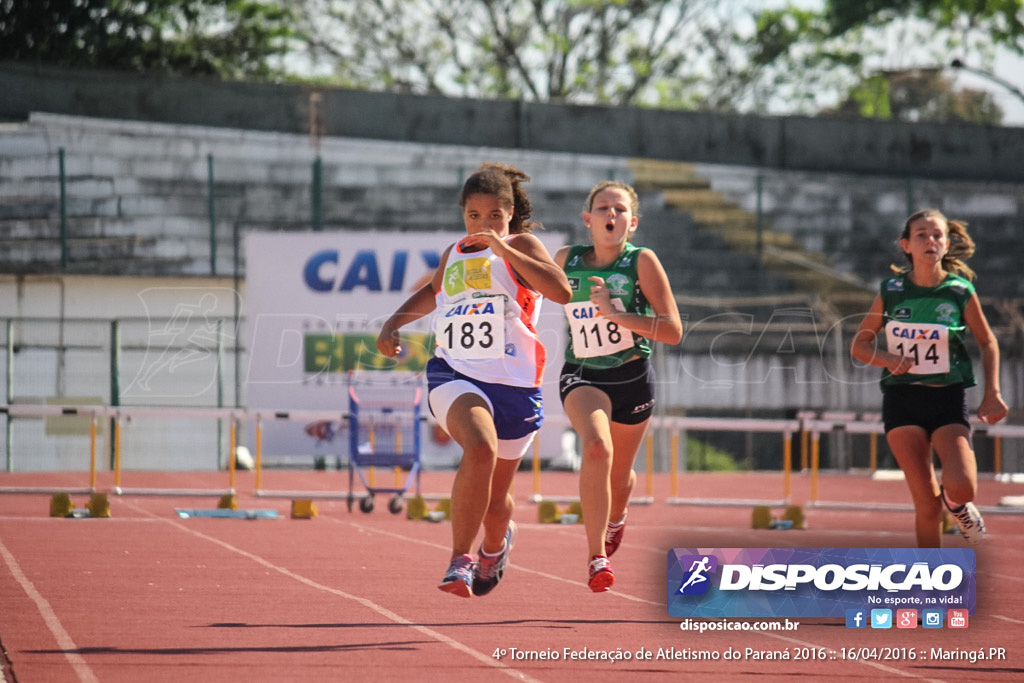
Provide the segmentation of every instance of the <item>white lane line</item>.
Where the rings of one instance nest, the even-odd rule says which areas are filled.
[[[364,526],[355,522],[345,522],[331,518],[324,518],[330,521],[354,527],[362,531],[389,536],[410,543],[416,543],[449,552],[450,547],[378,528]],[[514,571],[531,574],[551,580],[589,589],[587,584],[545,572],[528,568],[518,564],[513,564]],[[635,602],[658,606],[664,603],[649,600],[617,591],[611,591],[607,595]],[[525,528],[525,524],[519,528]]]
[[[325,518],[330,521],[355,527],[363,531],[390,536],[411,543],[416,543],[430,547],[448,550],[447,546],[431,542],[378,528],[364,526],[355,522],[347,522],[331,518]],[[850,663],[867,666],[883,672],[897,675],[908,678],[922,680],[931,683],[946,683],[941,679],[930,679],[912,672],[893,668],[879,663],[866,660],[855,660]],[[744,634],[751,634],[765,636],[789,642],[799,646],[816,650],[821,649],[832,650],[829,646],[810,643],[767,631],[743,631]],[[560,582],[576,585],[585,586],[582,582],[573,581],[559,576],[527,568],[517,564],[514,571],[532,574]],[[664,606],[663,602],[649,600],[635,596],[625,594],[620,591],[611,591],[608,595],[646,604]],[[541,528],[545,528],[553,525],[535,525]],[[534,525],[523,525],[519,528],[529,528]]]
[[[1018,624],[1024,624],[1024,620],[1017,619],[1001,615],[992,615],[994,618],[1013,623]]]
[[[77,653],[78,647],[64,628],[48,602],[39,592],[21,569],[16,559],[0,540],[0,553],[12,575],[28,596],[35,604],[46,625],[57,641],[58,647],[62,649],[67,660],[72,667],[82,683],[100,683],[81,655]]]
[[[377,613],[391,621],[411,628],[458,651],[468,655],[480,662],[513,678],[528,683],[543,683],[526,674],[466,645],[435,630],[415,623],[370,600],[324,585],[270,562],[263,558],[221,540],[198,531],[176,521],[160,518],[164,522],[181,530],[226,549],[311,588],[331,594],[344,599],[353,601]],[[145,510],[128,503],[127,504],[143,514],[150,514]]]

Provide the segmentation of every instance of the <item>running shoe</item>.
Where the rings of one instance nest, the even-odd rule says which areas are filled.
[[[475,563],[469,554],[464,554],[453,558],[445,576],[439,585],[439,589],[463,597],[472,597],[472,586]]]
[[[608,591],[615,581],[615,577],[607,556],[595,555],[589,563],[589,579],[588,584],[593,592],[603,592]]]
[[[473,594],[477,596],[485,595],[495,588],[502,579],[504,572],[507,567],[510,553],[515,543],[517,536],[517,527],[515,523],[510,521],[505,537],[505,543],[503,549],[496,555],[491,556],[484,554],[482,545],[479,552],[479,561],[475,566],[473,574],[472,587]]]
[[[955,510],[949,510],[962,535],[970,544],[975,545],[980,544],[985,535],[986,530],[983,518],[975,505],[971,502],[967,502]]]
[[[604,545],[605,549],[605,555],[610,558],[616,551],[621,543],[624,532],[625,524],[625,515],[620,522],[616,523],[609,522],[606,528]]]

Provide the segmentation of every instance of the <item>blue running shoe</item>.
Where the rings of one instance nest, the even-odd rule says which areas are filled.
[[[439,589],[463,597],[472,597],[472,587],[475,563],[469,554],[463,554],[453,559],[442,581],[439,585]]]
[[[517,527],[515,523],[510,521],[505,537],[505,544],[502,550],[496,555],[490,556],[485,554],[481,545],[479,556],[479,561],[475,568],[473,573],[472,590],[474,595],[481,596],[485,595],[495,588],[502,579],[504,572],[507,567],[510,553],[515,543],[517,536]]]

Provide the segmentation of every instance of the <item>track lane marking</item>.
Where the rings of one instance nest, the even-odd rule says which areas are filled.
[[[64,653],[65,658],[71,666],[82,683],[99,683],[99,680],[81,655],[77,653],[78,647],[64,628],[48,601],[39,592],[21,569],[15,557],[0,540],[0,553],[12,575],[35,605],[46,625]]]
[[[273,563],[261,557],[216,538],[190,528],[175,520],[162,518],[154,514],[152,515],[158,519],[187,533],[219,546],[304,585],[357,603],[395,623],[407,626],[472,658],[515,679],[529,683],[544,683],[514,668],[428,627],[419,625],[372,601],[319,583]],[[143,514],[153,514],[128,502],[127,504]]]
[[[355,522],[348,522],[331,518],[325,518],[336,523],[355,527],[359,530],[386,535],[411,543],[418,543],[425,546],[449,550],[448,546],[377,528],[365,526]],[[912,672],[897,669],[871,661],[857,659],[850,663],[864,665],[886,673],[895,674],[903,677],[925,681],[929,683],[947,683],[942,679],[927,678]],[[743,631],[743,633],[765,636],[792,643],[802,647],[832,650],[831,646],[819,645],[799,640],[768,631]],[[576,585],[587,586],[581,582],[570,580],[563,577],[532,569],[516,564],[515,570],[532,574],[553,580]],[[610,591],[609,595],[641,603],[659,606],[664,606],[664,602],[652,601],[636,596],[625,594],[621,591]],[[536,524],[538,525],[521,524],[520,529],[535,527],[548,527],[553,525]],[[664,554],[662,550],[658,552]]]

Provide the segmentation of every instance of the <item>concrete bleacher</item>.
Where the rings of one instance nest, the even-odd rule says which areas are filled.
[[[692,295],[779,294],[793,291],[830,292],[872,288],[901,257],[894,243],[909,207],[936,206],[951,217],[965,218],[978,245],[979,288],[986,296],[1024,297],[1024,282],[1016,272],[1024,250],[1017,239],[1024,210],[1024,189],[1018,185],[817,174],[584,155],[325,137],[317,141],[302,135],[89,118],[38,113],[25,122],[0,125],[0,265],[9,273],[61,273],[178,276],[244,274],[243,236],[255,231],[304,231],[313,228],[313,165],[318,153],[323,165],[322,224],[323,230],[462,230],[455,198],[462,181],[481,162],[498,160],[528,171],[535,219],[574,242],[585,241],[580,213],[586,193],[597,181],[612,178],[634,183],[641,195],[641,226],[635,241],[656,249],[677,292]],[[60,150],[66,179],[66,253],[61,250]]]
[[[312,167],[319,153],[323,169],[322,224],[323,230],[462,230],[455,198],[463,180],[480,162],[497,160],[520,167],[531,175],[530,191],[535,219],[574,242],[586,240],[580,216],[588,189],[603,179],[634,181],[635,163],[622,158],[333,138],[313,139],[296,135],[36,114],[23,124],[7,124],[0,132],[0,258],[8,272],[154,275],[158,276],[229,275],[237,266],[244,275],[244,256],[234,249],[250,231],[308,231],[313,225]],[[671,206],[664,188],[640,186],[642,225],[636,241],[658,251],[676,291],[729,294],[757,291],[787,291],[788,280],[761,272],[756,254],[734,248],[727,237],[695,231],[694,213]],[[60,152],[64,157],[67,253],[61,251]]]
[[[949,218],[965,220],[978,249],[968,264],[978,272],[977,285],[982,296],[997,298],[1024,297],[1024,278],[1020,278],[1019,265],[1024,257],[1024,247],[1019,238],[1024,226],[1024,184],[950,180],[942,180],[776,171],[765,174],[754,168],[698,164],[697,171],[721,195],[748,212],[757,211],[757,175],[761,174],[761,203],[764,221],[773,232],[787,235],[806,252],[818,254],[827,266],[874,286],[890,273],[889,264],[904,265],[905,259],[897,244],[907,216],[922,208],[938,208]]]
[[[60,268],[60,149],[64,154],[69,272],[165,275],[210,275],[211,232],[216,242],[218,274],[230,274],[234,266],[235,231],[310,230],[313,224],[312,168],[319,152],[323,177],[323,230],[462,230],[456,195],[463,179],[481,162],[498,160],[524,169],[533,177],[529,186],[535,217],[549,229],[574,234],[581,229],[579,213],[586,193],[593,184],[608,177],[630,179],[625,159],[331,138],[314,141],[302,136],[36,114],[25,124],[7,124],[0,132],[0,259],[8,272],[57,272]],[[211,229],[210,165],[212,165],[214,222]]]

